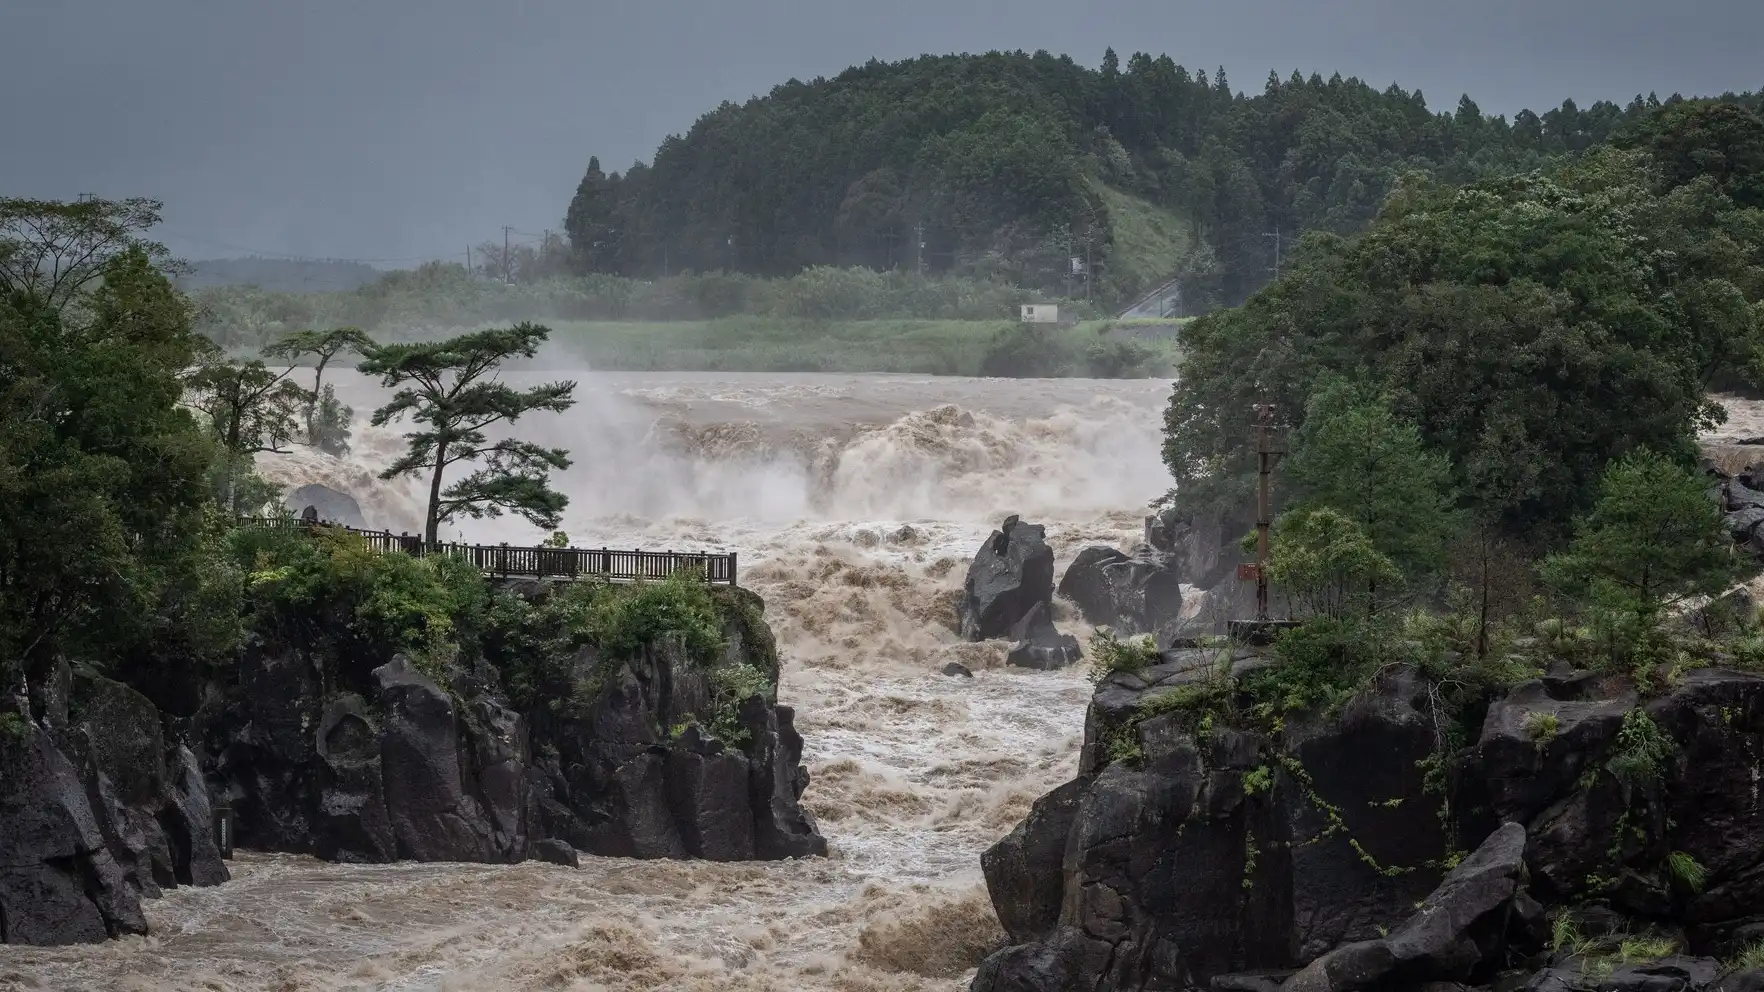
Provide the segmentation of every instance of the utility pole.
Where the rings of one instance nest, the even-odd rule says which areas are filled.
[[[1272,521],[1271,480],[1273,468],[1284,451],[1278,445],[1274,435],[1276,406],[1271,403],[1260,403],[1255,406],[1257,418],[1254,426],[1258,461],[1257,517],[1256,521],[1257,545],[1255,569],[1257,613],[1256,620],[1260,624],[1269,621],[1268,608],[1269,594],[1267,574],[1267,564],[1270,548],[1270,530]]]
[[[1282,233],[1278,226],[1273,232],[1262,234],[1266,238],[1272,238],[1274,245],[1274,263],[1271,270],[1275,281],[1280,278],[1282,247]]]
[[[511,230],[510,226],[504,225],[505,243],[502,264],[504,270],[505,284],[512,284],[512,264],[509,239]]]
[[[924,273],[923,257],[925,246],[923,225],[922,220],[916,223],[915,231],[916,257],[916,271],[918,276],[922,277]]]
[[[468,274],[473,272],[472,250],[470,245],[468,244],[466,251],[467,266]]]

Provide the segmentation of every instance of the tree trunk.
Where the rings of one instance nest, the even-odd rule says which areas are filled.
[[[431,546],[437,543],[442,482],[445,464],[446,444],[442,442],[437,445],[435,456],[435,465],[431,483],[425,528],[425,544]]]

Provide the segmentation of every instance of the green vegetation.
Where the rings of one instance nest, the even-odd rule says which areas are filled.
[[[1726,965],[1730,971],[1743,971],[1764,969],[1764,940],[1755,941],[1744,948],[1731,960]]]
[[[161,702],[193,672],[231,651],[238,638],[238,575],[215,565],[224,552],[208,479],[222,452],[212,429],[183,404],[184,376],[206,352],[192,328],[192,309],[158,270],[166,251],[144,235],[158,221],[158,204],[147,200],[54,202],[0,198],[0,699],[8,701],[40,684],[60,656],[89,659],[122,674],[150,668],[148,694]]]
[[[1700,474],[1644,449],[1616,461],[1601,480],[1599,497],[1591,512],[1576,523],[1575,536],[1566,550],[1543,563],[1543,575],[1550,585],[1590,604],[1592,617],[1622,661],[1637,653],[1644,662],[1658,657],[1661,620],[1666,611],[1690,598],[1720,593],[1739,575],[1739,565],[1719,506],[1709,498]]]
[[[1159,654],[1154,638],[1146,636],[1121,640],[1111,630],[1099,629],[1092,636],[1089,644],[1090,678],[1093,683],[1099,683],[1115,672],[1136,673],[1158,662]]]
[[[1707,880],[1707,869],[1694,856],[1682,851],[1674,851],[1667,857],[1667,873],[1674,883],[1690,894],[1699,894],[1704,890]]]
[[[1239,308],[1200,318],[1181,329],[1182,370],[1167,414],[1165,454],[1184,507],[1240,505],[1248,496],[1253,470],[1249,403],[1272,399],[1303,434],[1310,401],[1336,375],[1388,399],[1392,413],[1414,423],[1427,449],[1447,459],[1461,509],[1528,543],[1549,545],[1564,536],[1573,517],[1593,505],[1607,463],[1641,447],[1690,465],[1696,429],[1717,415],[1705,395],[1720,377],[1757,377],[1759,304],[1764,296],[1764,213],[1726,194],[1746,182],[1710,174],[1687,180],[1652,148],[1697,140],[1709,118],[1732,122],[1733,107],[1686,104],[1645,123],[1657,130],[1652,144],[1602,149],[1556,170],[1482,181],[1461,189],[1417,177],[1396,188],[1367,233],[1350,238],[1313,233],[1300,244],[1283,278]],[[1764,148],[1764,121],[1742,111],[1754,141]],[[1708,148],[1712,169],[1725,161]]]
[[[337,399],[333,388],[324,383],[324,373],[331,362],[345,353],[362,353],[374,344],[359,328],[341,327],[324,331],[300,330],[287,334],[263,349],[263,354],[296,364],[309,360],[313,369],[313,386],[305,394],[305,443],[334,456],[347,453],[353,411]]]
[[[441,341],[415,344],[356,343],[363,353],[360,372],[379,377],[384,387],[397,390],[390,402],[376,410],[371,423],[377,427],[409,417],[421,426],[407,434],[408,452],[380,474],[385,480],[428,471],[429,487],[424,535],[426,543],[436,543],[439,525],[460,516],[480,518],[512,511],[540,527],[556,528],[568,497],[550,488],[549,472],[570,466],[566,451],[512,438],[490,441],[486,430],[498,424],[513,424],[534,411],[561,412],[573,404],[574,382],[557,382],[519,390],[497,381],[494,373],[510,358],[532,359],[549,334],[548,328],[523,322],[507,329],[482,330]],[[484,466],[443,489],[449,467],[480,462]]]
[[[1664,765],[1676,749],[1675,743],[1643,709],[1635,709],[1626,714],[1606,768],[1621,782],[1635,788],[1647,787],[1658,782],[1664,769]]]
[[[695,323],[718,333],[700,334],[714,340],[724,328],[777,327],[799,339],[825,324],[875,321],[992,322],[1017,319],[1019,304],[1037,300],[1035,293],[993,280],[819,267],[782,279],[713,272],[641,280],[609,275],[556,276],[509,283],[475,274],[458,264],[430,263],[414,270],[390,272],[359,290],[333,293],[274,293],[246,286],[218,287],[197,293],[199,329],[229,351],[253,350],[288,333],[312,327],[356,326],[385,341],[426,328],[469,328],[529,318],[565,329],[576,322],[627,328],[617,333],[669,333],[671,323]],[[1096,311],[1065,303],[1073,316],[1096,316]]]
[[[448,670],[487,606],[488,589],[475,566],[449,557],[375,553],[361,537],[339,529],[321,528],[312,537],[296,530],[247,528],[233,532],[231,544],[241,566],[247,570],[247,604],[252,613],[252,628],[287,643],[307,644],[314,657],[334,661],[322,667],[328,689],[368,690],[368,670],[397,653],[405,653],[417,668],[446,685]],[[347,666],[363,659],[367,667],[358,671]]]
[[[1556,713],[1539,711],[1528,714],[1524,726],[1527,733],[1541,749],[1556,737],[1560,729],[1560,718]]]
[[[604,591],[595,600],[585,625],[599,648],[610,657],[621,660],[632,656],[645,645],[664,642],[677,644],[691,661],[706,667],[713,665],[725,648],[723,617],[707,585],[697,577],[679,574],[662,581]]]

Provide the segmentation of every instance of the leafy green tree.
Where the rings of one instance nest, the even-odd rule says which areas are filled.
[[[255,454],[261,452],[284,453],[300,433],[300,412],[311,404],[310,394],[291,378],[294,369],[272,370],[259,360],[234,362],[211,352],[185,380],[193,406],[205,414],[221,449],[215,482],[217,498],[235,516],[261,510],[266,494],[262,488],[248,484]]]
[[[1709,498],[1700,474],[1664,456],[1642,448],[1614,462],[1603,477],[1597,503],[1576,525],[1574,537],[1567,550],[1549,558],[1543,566],[1544,577],[1552,586],[1599,609],[1633,618],[1641,632],[1654,630],[1665,611],[1691,597],[1719,593],[1739,574],[1740,564],[1718,505]]]
[[[1165,418],[1165,455],[1183,502],[1199,510],[1244,500],[1253,468],[1245,404],[1254,396],[1301,411],[1331,375],[1354,377],[1389,397],[1393,411],[1414,421],[1427,447],[1446,456],[1470,510],[1507,533],[1549,542],[1564,534],[1574,514],[1590,506],[1606,463],[1638,446],[1689,458],[1697,431],[1721,415],[1706,396],[1722,375],[1747,379],[1759,375],[1764,224],[1705,182],[1658,193],[1656,162],[1643,153],[1604,150],[1562,171],[1481,182],[1459,190],[1420,177],[1396,188],[1374,227],[1354,239],[1312,234],[1302,241],[1282,280],[1238,308],[1197,319],[1181,331],[1184,360]]]
[[[376,428],[409,416],[415,423],[407,453],[380,475],[386,479],[429,473],[425,541],[437,542],[439,525],[459,517],[496,517],[509,510],[546,529],[556,528],[568,497],[550,488],[550,471],[569,467],[567,451],[510,438],[491,440],[487,431],[535,412],[561,412],[573,405],[574,382],[563,381],[518,390],[494,379],[494,374],[510,358],[533,358],[550,333],[546,327],[524,322],[508,328],[476,331],[438,342],[378,344],[365,347],[360,372],[379,377],[383,385],[396,390],[391,402],[377,409],[371,421]],[[482,466],[449,486],[444,483],[451,467],[482,462]]]
[[[266,357],[283,359],[293,363],[310,358],[313,364],[313,385],[308,392],[305,413],[306,443],[337,455],[347,452],[350,410],[339,401],[323,381],[326,368],[339,355],[347,353],[359,354],[374,342],[362,331],[354,327],[339,327],[324,331],[308,330],[294,331],[272,342],[262,350]]]
[[[62,202],[0,198],[0,710],[16,695],[29,696],[61,657],[109,667],[169,709],[188,714],[173,690],[192,683],[177,676],[226,651],[239,634],[237,574],[214,556],[219,534],[205,481],[217,448],[182,400],[184,375],[206,346],[192,331],[192,309],[158,268],[168,255],[145,234],[158,220],[159,204],[147,200]]]
[[[1339,378],[1326,380],[1312,393],[1286,469],[1297,507],[1332,507],[1354,522],[1373,548],[1411,579],[1433,575],[1443,568],[1447,547],[1461,529],[1448,460],[1425,446],[1417,426],[1395,414],[1388,398]]]
[[[1373,541],[1350,515],[1329,506],[1289,511],[1278,519],[1267,565],[1269,578],[1308,615],[1339,619],[1366,615],[1374,609],[1371,590],[1401,578],[1401,572],[1391,559],[1379,551]]]

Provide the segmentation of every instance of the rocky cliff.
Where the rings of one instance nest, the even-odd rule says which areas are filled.
[[[977,990],[1156,990],[1206,987],[1266,992],[1433,987],[1427,983],[1561,989],[1682,989],[1712,986],[1726,970],[1719,962],[1764,937],[1764,813],[1756,788],[1764,762],[1764,677],[1713,668],[1681,673],[1649,695],[1622,676],[1562,671],[1445,707],[1439,682],[1407,668],[1390,668],[1339,707],[1276,714],[1244,691],[1272,661],[1248,650],[1182,648],[1141,672],[1111,674],[1091,700],[1080,776],[1039,800],[1025,820],[982,859],[989,889],[1012,945],[986,960],[972,986]]]
[[[165,732],[169,722],[145,696],[124,684],[63,666],[33,700],[12,700],[0,710],[0,943],[65,944],[147,932],[140,902],[178,885],[214,885],[230,877],[214,841],[209,795],[196,756],[176,735]]]
[[[573,860],[575,850],[610,856],[746,860],[825,855],[826,843],[798,800],[809,782],[790,707],[776,704],[777,659],[757,596],[724,588],[710,595],[723,629],[712,657],[662,633],[608,650],[574,627],[581,603],[557,584],[529,583],[502,592],[507,628],[481,630],[448,660],[374,655],[357,642],[324,633],[336,617],[303,614],[296,623],[263,623],[230,667],[205,679],[194,715],[173,718],[121,681],[73,673],[0,714],[0,941],[51,945],[146,931],[139,900],[178,884],[213,885],[228,878],[213,839],[211,800],[232,806],[238,846],[353,862]],[[533,636],[541,614],[555,621],[548,637]]]

